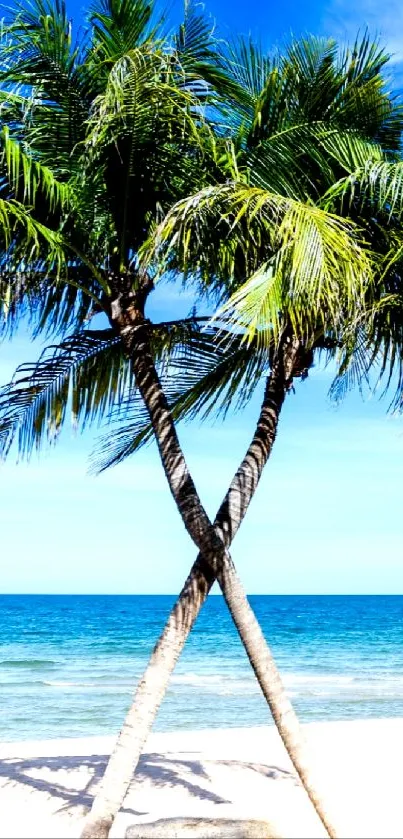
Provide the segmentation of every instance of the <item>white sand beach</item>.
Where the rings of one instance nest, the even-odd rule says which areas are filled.
[[[266,818],[278,826],[283,837],[321,837],[324,833],[292,773],[282,745],[273,727],[250,728],[152,734],[148,741],[137,773],[113,831],[113,837],[122,837],[127,825],[166,817],[189,816],[223,818]],[[113,744],[113,738],[96,738],[37,741],[2,744],[0,748],[0,837],[15,839],[78,837],[84,814],[89,806]],[[325,789],[340,814],[346,837],[403,837],[403,813],[401,803],[403,736],[403,719],[317,723],[304,726]]]

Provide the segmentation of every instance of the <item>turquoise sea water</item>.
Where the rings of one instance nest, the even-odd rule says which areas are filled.
[[[8,740],[112,734],[118,730],[135,688],[174,599],[168,596],[24,596],[0,595],[0,740]],[[251,596],[251,602],[274,653],[288,690],[302,721],[403,716],[403,596]],[[168,693],[156,723],[155,730],[258,725],[271,721],[222,598],[211,596],[203,610],[172,679]]]

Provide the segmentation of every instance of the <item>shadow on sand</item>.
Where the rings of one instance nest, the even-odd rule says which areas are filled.
[[[88,756],[70,757],[7,758],[0,760],[0,778],[3,786],[20,784],[59,799],[60,805],[56,812],[67,810],[82,814],[90,808],[98,784],[104,772],[108,759],[107,755],[86,755]],[[171,758],[159,753],[147,753],[141,758],[133,781],[148,782],[154,787],[168,789],[181,788],[186,790],[191,797],[200,801],[206,800],[216,804],[231,804],[231,800],[223,797],[207,788],[202,784],[209,786],[211,779],[207,768],[210,761],[203,761]],[[292,774],[275,766],[233,761],[214,761],[215,765],[233,767],[238,766],[258,773],[266,778],[275,780],[281,778],[295,780]],[[146,815],[147,811],[134,810],[124,807],[122,812],[137,816]],[[70,787],[67,779],[70,774],[72,783]],[[61,779],[56,778],[61,772]],[[81,777],[84,782],[81,788]]]

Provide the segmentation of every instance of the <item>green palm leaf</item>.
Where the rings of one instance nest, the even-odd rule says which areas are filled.
[[[71,24],[63,0],[27,0],[15,5],[7,14],[0,46],[1,61],[3,69],[0,78],[12,96],[17,91],[23,92],[24,98],[20,108],[20,117],[17,124],[10,119],[8,124],[13,133],[17,130],[24,140],[41,158],[42,163],[51,167],[60,178],[70,174],[74,166],[74,149],[83,138],[85,123],[91,98],[91,87],[89,75],[85,68],[86,39],[81,43],[73,41]]]
[[[136,252],[144,237],[144,232],[175,196],[181,193],[184,183],[195,177],[194,168],[198,160],[202,167],[203,134],[208,132],[200,112],[198,100],[192,92],[176,84],[177,68],[172,68],[170,57],[145,45],[142,49],[133,50],[116,63],[111,71],[105,93],[96,101],[90,123],[86,143],[91,169],[97,164],[104,171],[109,203],[119,240],[120,265],[124,264],[129,253]],[[169,184],[166,178],[167,160],[171,160]]]
[[[240,410],[247,404],[269,366],[270,353],[253,345],[248,345],[232,335],[217,334],[217,329],[210,328],[202,332],[193,329],[186,342],[179,345],[175,354],[164,358],[159,365],[159,375],[172,412],[176,422],[189,421],[197,417],[204,421],[213,414],[225,417],[230,409]],[[98,473],[121,462],[152,440],[153,432],[147,412],[141,399],[136,392],[114,409],[108,424],[108,434],[101,438],[92,457],[92,470]]]
[[[323,206],[334,206],[338,200],[345,201],[349,210],[354,205],[362,210],[366,206],[371,208],[375,214],[381,214],[381,218],[394,216],[400,219],[403,209],[403,162],[394,163],[387,160],[379,153],[375,153],[373,158],[369,157],[363,164],[349,175],[336,182],[325,194],[322,201]]]
[[[39,448],[46,442],[55,442],[70,412],[73,424],[83,430],[87,425],[109,417],[115,408],[123,415],[131,404],[144,405],[136,392],[130,362],[125,355],[121,342],[112,329],[79,331],[61,341],[58,345],[46,347],[37,363],[20,365],[12,381],[0,390],[0,452],[6,457],[14,440],[18,437],[18,447],[23,456],[29,456],[34,448]],[[152,332],[152,349],[162,377],[168,382],[173,370],[192,354],[197,341],[204,346],[208,339],[200,338],[200,321],[192,318],[154,325]],[[210,338],[209,349],[213,345]]]
[[[24,151],[20,144],[11,137],[8,127],[4,126],[0,133],[0,164],[5,171],[9,187],[15,198],[19,199],[22,204],[32,207],[45,201],[50,214],[58,210],[62,212],[67,211],[69,203],[69,192],[68,185],[57,180],[52,170],[36,160]]]
[[[300,202],[242,184],[228,184],[222,187],[206,189],[188,200],[180,202],[170,211],[159,228],[156,249],[148,252],[148,259],[157,251],[158,258],[171,259],[174,250],[176,263],[182,270],[199,275],[206,287],[217,277],[225,281],[230,292],[236,268],[236,258],[242,262],[247,280],[229,299],[219,311],[217,317],[233,328],[244,331],[249,340],[258,333],[263,337],[268,332],[278,341],[283,323],[289,317],[295,329],[307,339],[314,340],[317,328],[339,329],[342,319],[348,315],[356,319],[365,302],[365,295],[373,273],[373,267],[360,232],[353,223],[325,212],[318,207]]]
[[[101,76],[97,83],[99,88],[114,64],[125,56],[145,43],[153,41],[162,22],[153,22],[154,9],[155,5],[153,0],[96,0],[89,9],[89,19],[93,28],[93,40],[89,62],[94,62],[94,66],[91,71]]]
[[[37,363],[21,365],[17,370],[13,381],[0,390],[0,450],[3,457],[7,455],[14,440],[18,435],[18,448],[23,456],[29,456],[33,448],[40,448],[44,441],[52,442],[56,439],[66,418],[66,412],[70,404],[72,419],[83,428],[87,421],[99,419],[112,409],[113,404],[121,399],[131,381],[130,366],[124,358],[121,345],[111,329],[100,332],[84,332],[71,336],[59,345],[47,348]]]

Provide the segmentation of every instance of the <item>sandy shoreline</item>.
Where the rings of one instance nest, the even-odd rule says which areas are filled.
[[[250,728],[152,734],[147,742],[139,768],[113,832],[114,837],[122,837],[127,824],[175,816],[195,816],[239,818],[268,818],[278,825],[285,837],[321,837],[323,833],[292,774],[289,763],[277,734],[273,727]],[[89,806],[113,744],[113,737],[20,742],[0,745],[0,838],[25,839],[78,837],[84,813]],[[317,723],[304,726],[324,787],[341,816],[346,837],[403,837],[403,816],[401,806],[401,755],[403,751],[403,719]]]

